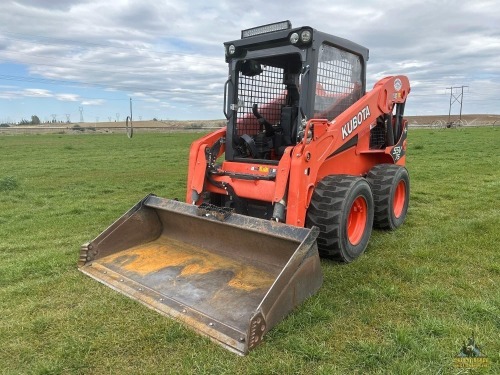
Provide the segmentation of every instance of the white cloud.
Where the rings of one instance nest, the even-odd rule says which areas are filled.
[[[90,99],[86,100],[83,100],[81,103],[81,105],[94,106],[99,106],[104,104],[105,102],[105,100],[101,99]]]
[[[31,89],[25,89],[21,94],[22,96],[31,97],[44,97],[42,98],[52,97],[54,96],[52,92],[48,90],[42,89],[35,88]]]
[[[79,95],[73,94],[56,94],[55,96],[58,100],[62,101],[75,102],[80,100],[79,97]]]
[[[20,97],[14,92],[8,91],[2,91],[4,92],[0,92],[0,99],[10,100],[13,99]]]
[[[12,99],[27,98],[50,98],[54,95],[48,90],[41,89],[37,89],[33,88],[34,89],[14,90],[9,90],[0,92],[0,98],[5,99],[14,100]]]
[[[500,78],[500,35],[497,30],[500,19],[496,1],[481,0],[467,3],[457,0],[434,2],[413,0],[397,3],[375,0],[341,4],[327,0],[289,1],[283,10],[283,3],[255,0],[251,4],[226,0],[210,3],[199,0],[190,1],[124,0],[111,1],[97,0],[19,0],[2,2],[0,21],[5,32],[0,37],[0,62],[18,63],[26,67],[29,89],[0,86],[0,98],[43,97],[70,104],[80,101],[83,106],[114,106],[120,110],[110,109],[110,113],[123,111],[126,102],[101,99],[83,99],[78,87],[99,89],[112,96],[137,98],[133,106],[139,110],[149,103],[176,103],[180,106],[194,104],[193,116],[222,117],[222,92],[227,73],[222,42],[238,38],[242,29],[289,18],[295,26],[305,25],[346,38],[370,48],[370,60],[368,64],[368,88],[385,75],[407,74],[413,87],[407,106],[408,112],[431,111],[447,113],[447,101],[434,94],[454,85],[487,85],[491,98],[500,96]],[[65,81],[65,90],[46,85],[57,85],[60,80]],[[480,95],[471,93],[471,99],[479,100]],[[471,92],[481,92],[481,87],[475,87]],[[71,82],[75,91],[66,89]],[[37,82],[41,89],[32,89]],[[491,111],[495,103],[490,101]]]

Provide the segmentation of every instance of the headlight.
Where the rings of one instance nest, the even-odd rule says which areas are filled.
[[[298,42],[299,38],[299,37],[298,33],[292,33],[290,37],[290,41],[292,44],[296,44]]]
[[[302,43],[309,43],[311,40],[312,34],[310,30],[303,30],[300,35],[300,39]]]
[[[236,49],[234,45],[230,45],[228,48],[228,51],[229,55],[233,55],[236,51]]]

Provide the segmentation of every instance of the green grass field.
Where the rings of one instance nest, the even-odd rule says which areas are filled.
[[[324,284],[321,290],[265,336],[264,343],[245,357],[235,355],[177,323],[106,287],[76,271],[80,245],[93,238],[146,194],[152,192],[163,197],[184,199],[188,146],[199,134],[137,134],[131,141],[123,135],[58,135],[0,136],[0,374],[160,374],[179,373],[215,374],[463,374],[469,371],[453,367],[453,359],[472,332],[482,350],[489,358],[489,367],[470,372],[500,374],[500,129],[491,127],[459,130],[411,130],[409,136],[408,167],[411,179],[411,202],[406,224],[395,232],[374,231],[367,252],[350,266],[322,260]]]

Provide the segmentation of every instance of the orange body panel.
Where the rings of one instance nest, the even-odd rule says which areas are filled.
[[[195,141],[191,144],[189,157],[188,174],[186,198],[186,203],[193,203],[193,190],[199,195],[202,193],[204,184],[207,165],[206,166],[205,151],[206,147],[210,147],[221,138],[226,137],[226,128],[222,128]],[[222,146],[218,156],[222,155],[226,147]]]
[[[378,150],[370,150],[370,131],[376,124],[377,118],[385,114],[391,114],[396,103],[404,103],[410,91],[409,80],[404,76],[385,77],[375,84],[374,89],[366,94],[331,122],[325,119],[312,119],[308,121],[306,130],[312,130],[312,139],[305,138],[295,146],[287,148],[278,165],[252,163],[252,158],[245,162],[235,162],[225,161],[219,169],[222,175],[214,174],[210,177],[216,181],[230,184],[236,195],[242,198],[253,199],[271,203],[285,200],[287,208],[286,224],[303,227],[305,223],[306,212],[315,186],[325,176],[335,174],[345,174],[363,176],[375,165],[382,163],[394,163],[404,166],[405,160],[407,122],[403,121],[403,130],[401,138],[393,146]],[[193,189],[200,196],[203,190],[222,194],[229,194],[226,190],[209,183],[204,183],[206,171],[205,148],[210,147],[219,139],[225,136],[225,128],[208,135],[192,144],[190,154],[187,195],[186,200],[192,203]],[[240,175],[255,175],[264,177],[271,175],[276,178],[253,180],[243,179]]]

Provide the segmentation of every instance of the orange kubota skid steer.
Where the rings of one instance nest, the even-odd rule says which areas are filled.
[[[82,272],[162,313],[173,317],[239,354],[245,354],[262,340],[263,335],[295,307],[318,290],[322,282],[319,255],[346,262],[354,261],[366,249],[373,226],[392,230],[400,226],[406,217],[409,199],[409,176],[405,168],[407,127],[403,112],[410,85],[405,75],[382,78],[371,91],[366,92],[366,64],[369,50],[350,41],[323,33],[309,27],[292,28],[289,20],[242,31],[241,38],[224,44],[230,73],[224,87],[224,111],[228,125],[194,142],[190,151],[186,203],[148,195],[92,241],[82,246],[79,265]]]

